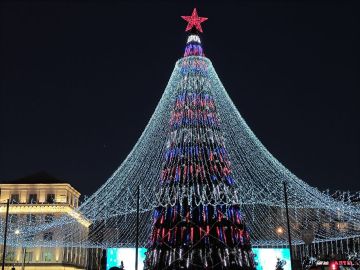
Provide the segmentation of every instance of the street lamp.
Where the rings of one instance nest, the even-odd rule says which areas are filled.
[[[283,235],[284,231],[284,228],[280,226],[278,226],[275,231],[276,231],[276,232],[279,236]]]
[[[7,243],[7,236],[8,224],[9,212],[10,200],[8,199],[7,198],[6,209],[5,224],[3,246],[2,263],[2,270],[6,269],[5,268],[5,259]],[[1,194],[1,188],[0,190],[0,196]]]

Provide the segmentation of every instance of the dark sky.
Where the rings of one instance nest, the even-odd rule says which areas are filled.
[[[322,189],[360,190],[359,65],[359,8],[353,2],[239,1],[206,1],[202,2],[186,1],[115,1],[108,2],[64,1],[15,2],[1,3],[1,65],[3,77],[0,100],[0,179],[13,179],[44,170],[57,177],[68,180],[84,194],[91,194],[110,176],[130,151],[149,119],[168,81],[176,60],[182,55],[186,39],[185,22],[179,16],[190,14],[195,5],[200,15],[210,18],[203,24],[204,34],[202,38],[206,54],[212,61],[225,87],[249,125],[268,149],[294,173],[309,183]]]

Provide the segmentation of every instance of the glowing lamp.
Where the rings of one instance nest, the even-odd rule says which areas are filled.
[[[276,232],[278,235],[282,235],[284,233],[284,229],[280,226],[276,228]]]
[[[338,268],[336,263],[335,262],[331,262],[330,264],[330,268],[329,266],[330,270],[337,270]]]

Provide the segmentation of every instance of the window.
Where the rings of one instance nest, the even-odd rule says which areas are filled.
[[[55,194],[47,194],[47,198],[46,202],[49,203],[55,203]]]
[[[19,203],[20,202],[19,198],[19,194],[11,194],[10,203]]]
[[[48,215],[45,215],[45,222],[48,223],[52,222],[54,218],[54,215],[50,214],[46,214]]]
[[[42,253],[43,261],[47,262],[51,262],[52,260],[52,253],[49,251],[44,252]]]
[[[44,232],[43,239],[43,240],[48,241],[54,240],[53,239],[53,232],[46,232],[45,234]]]
[[[29,202],[30,204],[34,204],[38,202],[37,199],[37,194],[30,194],[29,197]]]
[[[9,222],[12,223],[17,223],[18,221],[18,215],[16,214],[9,214]]]
[[[30,242],[34,240],[35,236],[33,235],[26,235],[24,239],[26,242]]]
[[[15,261],[15,252],[13,251],[8,251],[6,254],[5,261],[11,262]]]
[[[27,214],[26,219],[28,224],[29,223],[35,223],[36,221],[36,216],[33,214]]]
[[[27,252],[26,250],[25,257],[25,262],[29,262],[33,261],[33,252]]]

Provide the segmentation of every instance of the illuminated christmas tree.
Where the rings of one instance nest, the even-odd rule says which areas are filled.
[[[199,34],[203,32],[200,24],[208,18],[199,17],[195,8],[191,16],[182,16],[188,23],[186,31],[190,31],[185,50],[184,57],[180,62],[179,66],[181,77],[177,86],[173,102],[173,107],[169,113],[169,129],[160,180],[162,185],[158,195],[160,203],[153,213],[153,225],[144,269],[254,269],[253,255],[251,249],[250,238],[241,213],[239,203],[233,200],[235,194],[234,181],[232,177],[230,160],[222,132],[221,125],[221,120],[217,112],[216,103],[210,91],[212,87],[207,70],[208,60],[205,58]],[[168,194],[177,193],[186,194],[168,204]]]

